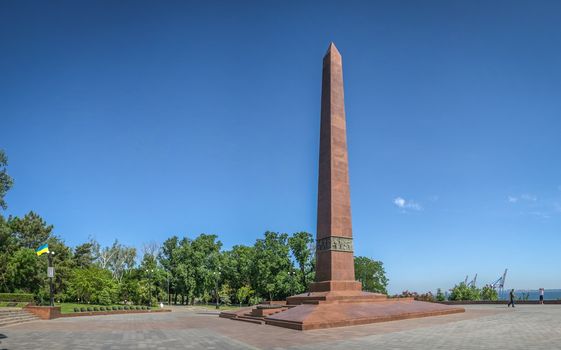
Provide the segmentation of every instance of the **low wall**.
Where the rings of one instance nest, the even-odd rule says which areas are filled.
[[[153,310],[127,310],[105,311],[80,312],[64,313],[59,315],[58,317],[70,317],[91,316],[105,315],[126,314],[148,313],[167,312],[171,312],[171,309],[155,309]]]
[[[23,309],[25,310],[32,313],[41,319],[46,320],[52,319],[60,317],[61,313],[60,311],[61,307],[41,306],[28,305]]]
[[[444,301],[436,302],[441,304],[450,305],[482,305],[486,304],[497,305],[505,305],[509,302],[505,300],[501,300],[499,301]],[[519,304],[523,305],[527,304],[532,305],[536,305],[540,302],[536,300],[515,300],[515,304]],[[544,304],[561,304],[561,300],[544,300]]]

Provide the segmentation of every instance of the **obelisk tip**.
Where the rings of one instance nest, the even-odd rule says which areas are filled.
[[[334,53],[339,56],[340,56],[340,53],[337,48],[333,42],[330,42],[328,49],[326,53],[326,56],[330,54]]]

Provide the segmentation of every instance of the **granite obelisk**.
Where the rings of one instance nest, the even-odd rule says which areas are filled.
[[[288,297],[285,303],[270,301],[264,305],[232,311],[224,311],[219,315],[222,317],[301,330],[346,326],[411,318],[441,315],[464,312],[463,308],[413,300],[413,298],[394,298],[388,299],[386,295],[361,290],[361,283],[355,280],[350,199],[350,194],[342,66],[342,57],[332,42],[323,60],[320,138],[316,256],[316,281],[310,284],[309,291]]]
[[[311,284],[310,288],[312,292],[343,290],[361,290],[361,284],[355,280],[354,269],[350,194],[346,132],[346,126],[342,64],[342,57],[335,45],[331,43],[323,60],[321,108],[320,143],[317,216],[316,273],[315,283]]]

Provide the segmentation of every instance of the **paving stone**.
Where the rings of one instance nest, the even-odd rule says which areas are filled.
[[[523,305],[514,309],[493,305],[469,305],[465,314],[460,314],[320,330],[304,332],[264,325],[258,325],[218,318],[217,314],[190,308],[176,309],[173,313],[100,316],[37,321],[0,328],[0,349],[62,349],[66,350],[99,349],[107,350],[150,349],[164,350],[171,349],[269,349],[274,350],[315,349],[343,350],[362,349],[401,349],[405,350],[440,349],[548,349],[561,349],[561,305]]]

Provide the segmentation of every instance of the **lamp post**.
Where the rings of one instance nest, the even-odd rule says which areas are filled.
[[[54,282],[53,284],[54,274],[53,257],[55,253],[54,251],[49,251],[48,253],[47,251],[48,261],[48,273],[50,292],[50,307],[54,306]]]
[[[213,274],[215,277],[215,289],[216,305],[216,309],[219,309],[219,294],[218,289],[220,274],[221,274],[220,271],[214,271]]]

